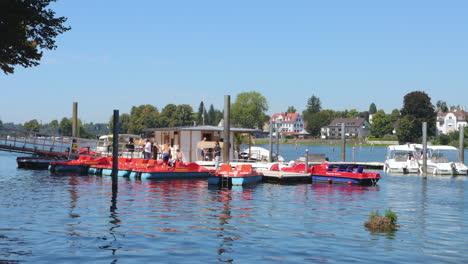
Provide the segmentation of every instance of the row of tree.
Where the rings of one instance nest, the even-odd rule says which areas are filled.
[[[387,115],[383,110],[378,110],[375,104],[371,103],[368,111],[359,112],[355,109],[340,111],[336,111],[327,109],[323,110],[320,99],[313,95],[308,99],[305,110],[301,113],[307,125],[305,129],[313,136],[320,136],[321,128],[328,125],[334,118],[363,118],[369,121],[369,116],[372,115],[371,135],[378,138],[388,135],[392,135],[392,131],[396,128],[396,135],[400,142],[419,142],[422,135],[422,122],[428,122],[428,136],[435,136],[436,112],[429,96],[425,92],[416,91],[405,95],[402,110],[395,109]],[[186,104],[177,105],[168,103],[160,112],[157,107],[149,104],[132,107],[130,113],[122,113],[119,118],[121,133],[142,134],[146,128],[188,126],[196,124],[201,125],[217,125],[223,117],[223,112],[210,105],[208,112],[203,102],[200,102],[198,112],[194,112],[191,106]],[[268,105],[266,98],[258,92],[245,92],[237,95],[236,100],[231,105],[231,124],[238,127],[251,128],[262,128],[264,124],[270,118],[266,113]],[[55,120],[42,126],[36,119],[27,122],[21,127],[25,130],[52,134],[71,135],[72,126],[70,118],[64,118],[59,122]],[[112,117],[108,124],[83,124],[79,121],[80,137],[91,138],[104,134],[108,134],[113,128]],[[437,109],[444,109],[444,102],[438,101]],[[286,112],[296,112],[295,106],[289,106]]]
[[[306,109],[302,112],[303,118],[307,123],[306,130],[313,136],[319,136],[322,127],[329,125],[332,120],[336,118],[363,118],[369,121],[369,116],[372,115],[372,124],[370,130],[372,136],[381,138],[387,135],[392,135],[392,131],[396,128],[396,136],[400,142],[420,142],[422,134],[422,123],[427,121],[427,130],[428,136],[434,136],[436,129],[436,112],[434,107],[431,102],[431,98],[425,93],[420,91],[415,91],[404,96],[403,105],[402,110],[394,109],[391,113],[387,114],[382,110],[378,110],[374,103],[371,104],[368,111],[360,112],[354,109],[347,111],[322,110],[320,99],[314,95],[308,99]],[[438,109],[447,109],[446,104],[442,101],[438,101]],[[289,107],[288,111],[296,110],[294,107]]]

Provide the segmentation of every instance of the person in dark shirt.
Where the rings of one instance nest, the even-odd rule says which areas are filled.
[[[216,141],[215,144],[215,146],[213,150],[214,151],[215,165],[215,170],[218,170],[219,168],[219,164],[221,153],[221,148],[219,144],[219,141]]]

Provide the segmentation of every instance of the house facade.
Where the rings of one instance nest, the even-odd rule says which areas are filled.
[[[274,121],[276,127],[281,135],[299,135],[299,133],[305,129],[304,122],[304,121],[300,115],[301,114],[295,113],[274,113],[270,119],[270,121]]]
[[[468,114],[463,108],[459,107],[451,107],[448,112],[442,112],[440,109],[437,114],[437,119],[436,123],[438,135],[442,134],[446,134],[457,131],[459,130],[461,126],[467,127]]]
[[[341,127],[344,122],[345,125],[345,129],[344,133],[347,138],[360,138],[365,137],[370,135],[370,124],[366,119],[362,118],[337,118],[332,121],[329,125],[321,128],[321,138],[326,139],[338,139],[342,137],[343,132]]]

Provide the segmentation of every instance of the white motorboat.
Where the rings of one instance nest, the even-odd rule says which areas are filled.
[[[142,149],[144,142],[142,141],[140,136],[131,134],[119,134],[119,141],[118,145],[119,152],[119,156],[129,158],[141,158],[143,157],[142,153]],[[104,135],[99,137],[96,149],[96,153],[101,156],[112,156],[113,135]],[[135,141],[132,147],[127,143],[131,140]]]
[[[418,162],[416,158],[416,151],[412,145],[393,145],[387,147],[387,154],[386,159],[384,165],[384,171],[391,173],[418,173],[420,167]]]
[[[466,175],[468,170],[467,166],[459,161],[458,157],[459,154],[458,149],[452,146],[427,146],[427,171],[435,175]],[[419,159],[420,165],[422,165],[422,159]]]
[[[269,150],[262,147],[256,146],[251,146],[250,149],[250,157],[249,154],[249,148],[244,149],[240,152],[240,156],[241,158],[246,160],[261,161],[268,161],[269,159],[270,152]],[[284,162],[284,158],[282,156],[278,156],[276,153],[272,153],[272,161],[275,162],[275,161]]]

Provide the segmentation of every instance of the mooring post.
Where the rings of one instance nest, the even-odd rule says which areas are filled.
[[[117,185],[118,167],[118,155],[119,145],[118,147],[119,139],[119,110],[114,110],[113,117],[113,135],[112,162],[113,160],[112,167],[112,180],[113,188],[115,187],[116,189]]]
[[[459,162],[463,164],[464,164],[464,131],[465,127],[462,125],[459,130]]]
[[[269,162],[270,162],[274,161],[272,159],[273,143],[272,139],[273,135],[273,126],[274,124],[272,120],[270,120],[269,127]]]
[[[304,173],[306,173],[307,175],[308,171],[308,155],[309,157],[308,153],[308,149],[306,149],[305,152],[305,168]]]
[[[281,123],[276,123],[275,128],[276,126],[276,154],[278,160],[279,154],[279,146],[280,128],[279,128]]]
[[[78,103],[74,101],[73,106],[72,124],[72,137],[77,137],[79,136],[78,131]]]
[[[342,143],[341,150],[341,160],[342,162],[346,161],[345,153],[346,149],[346,143],[345,126],[345,122],[341,123],[341,139]]]
[[[225,95],[224,98],[224,125],[223,146],[223,163],[228,164],[229,164],[230,160],[230,145],[231,147],[230,140],[230,95]]]
[[[422,154],[423,162],[422,170],[423,174],[423,178],[426,178],[427,176],[427,122],[423,122],[422,125],[422,132],[423,140],[422,138],[423,150],[423,156]]]

